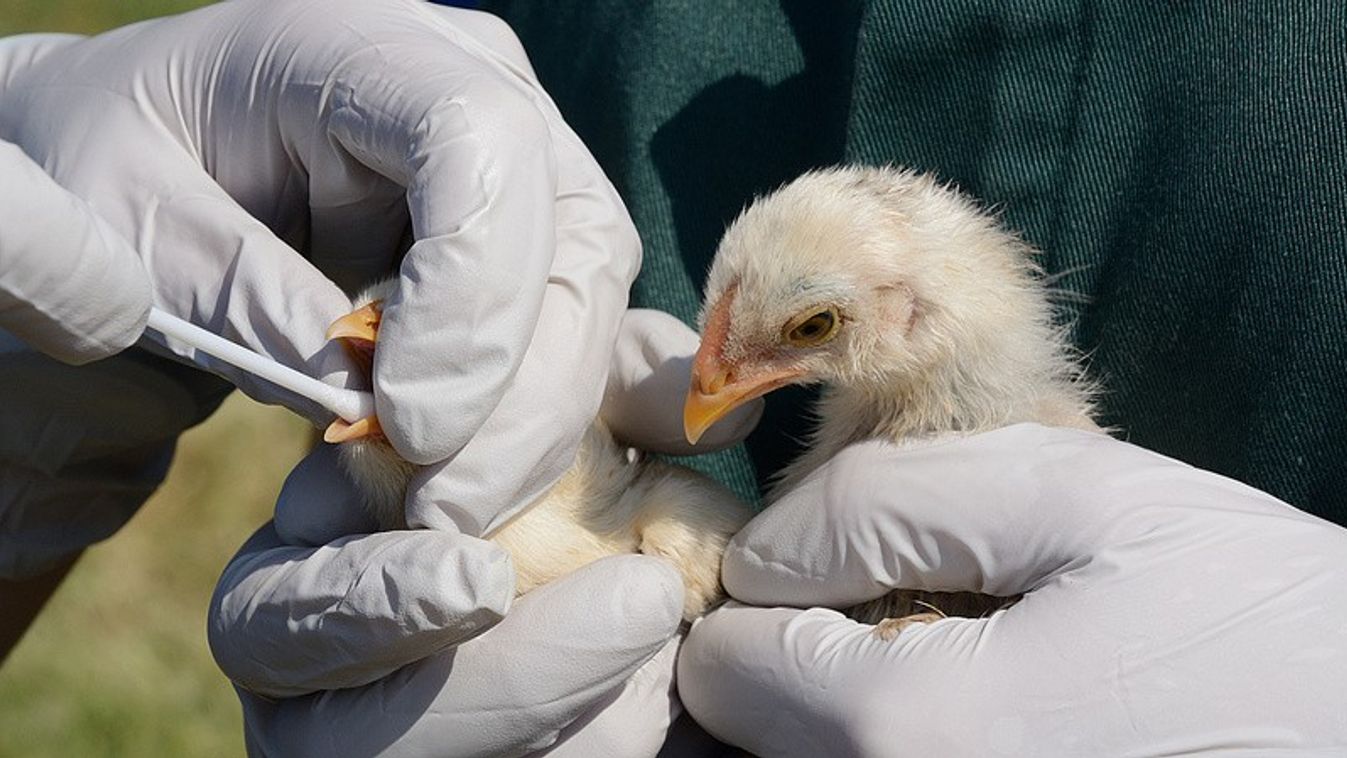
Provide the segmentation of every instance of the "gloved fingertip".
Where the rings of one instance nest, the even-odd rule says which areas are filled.
[[[651,655],[675,633],[682,620],[683,592],[682,578],[672,564],[664,560],[642,555],[620,555],[600,559],[560,579],[540,587],[521,598],[518,612],[538,613],[543,612],[558,623],[587,634],[612,636],[622,640],[623,648],[638,656]]]
[[[684,586],[681,576],[672,564],[664,560],[636,555],[610,557],[611,569],[621,575],[624,592],[618,596],[623,607],[618,617],[630,620],[634,634],[643,633],[654,644],[663,644],[677,629],[682,620]]]
[[[516,576],[513,563],[508,553],[492,543],[449,533],[426,533],[440,535],[454,544],[443,550],[428,549],[417,552],[427,563],[407,573],[425,583],[415,608],[406,610],[419,616],[418,623],[429,629],[437,629],[441,635],[459,641],[493,626],[505,617],[515,597]]]
[[[756,538],[760,529],[756,519],[730,541],[722,555],[721,578],[722,584],[729,595],[739,601],[768,606],[787,602],[808,585],[819,584],[822,580],[805,572],[805,567],[794,563],[785,552],[776,550],[776,540]]]
[[[340,466],[337,446],[322,444],[313,449],[288,475],[277,500],[274,519],[276,533],[284,544],[300,546],[320,546],[347,535],[371,533],[377,529],[376,521],[364,506],[362,497]]]

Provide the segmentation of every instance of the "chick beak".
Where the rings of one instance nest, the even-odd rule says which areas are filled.
[[[709,311],[703,329],[703,337],[694,360],[690,385],[684,408],[684,432],[689,443],[695,445],[710,426],[744,403],[791,382],[804,373],[797,370],[782,370],[768,364],[760,365],[751,361],[742,363],[728,363],[724,360],[725,348],[730,336],[732,306],[737,293],[737,283],[730,286]]]
[[[353,343],[366,343],[372,346],[377,340],[377,334],[381,317],[382,301],[374,301],[338,319],[332,323],[326,334],[327,340],[342,339],[349,345]]]
[[[384,437],[377,416],[368,416],[353,423],[349,423],[338,417],[324,431],[323,440],[328,443],[340,443],[368,437],[379,438]]]
[[[335,321],[329,328],[326,334],[327,340],[339,340],[367,379],[372,381],[373,362],[383,302],[376,300]],[[376,416],[369,416],[351,423],[339,418],[332,422],[324,432],[324,441],[331,443],[345,442],[368,437],[382,438],[382,431]]]
[[[743,375],[733,366],[725,366],[712,355],[703,355],[704,346],[695,360],[684,410],[684,432],[689,443],[695,445],[712,424],[747,402],[793,382],[805,373],[801,370],[746,366],[747,374]]]
[[[707,361],[699,350],[692,372],[691,381],[684,408],[684,425],[685,435],[690,444],[695,445],[709,427],[744,400],[725,390],[731,376],[730,371],[713,359]]]

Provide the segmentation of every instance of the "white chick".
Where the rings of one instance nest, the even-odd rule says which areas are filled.
[[[723,599],[719,566],[727,541],[752,515],[748,507],[724,487],[695,471],[639,455],[618,443],[598,419],[583,438],[575,463],[550,491],[486,537],[510,553],[516,572],[516,591],[519,595],[610,554],[642,553],[670,560],[682,575],[685,590],[684,617],[689,622]],[[382,435],[375,417],[348,424],[339,420],[329,427],[324,439],[341,444],[340,460],[365,497],[368,508],[383,529],[406,528],[404,506],[407,484],[416,467],[399,456]],[[333,325],[328,337],[342,339],[368,373],[376,343],[381,299],[392,291],[392,281],[375,286],[356,299],[363,306]]]
[[[1096,430],[1091,389],[1054,313],[1031,248],[967,198],[929,176],[896,168],[846,167],[809,173],[749,206],[724,234],[709,274],[701,318],[702,336],[685,407],[685,431],[693,443],[713,422],[743,402],[789,384],[824,384],[807,451],[783,471],[772,493],[779,496],[850,443],[878,437],[900,443],[947,434],[971,434],[1026,421]],[[908,623],[951,615],[979,616],[1012,600],[967,593],[897,592],[849,611],[853,618],[878,625],[877,634],[889,639]]]

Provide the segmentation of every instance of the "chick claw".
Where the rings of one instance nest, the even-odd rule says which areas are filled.
[[[903,630],[912,625],[930,623],[947,617],[942,614],[934,612],[925,612],[927,613],[914,614],[898,618],[887,618],[875,625],[873,633],[876,638],[885,641],[890,641],[897,637]]]

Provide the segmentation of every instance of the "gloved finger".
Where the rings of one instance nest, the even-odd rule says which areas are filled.
[[[714,735],[761,755],[1103,755],[1225,752],[1233,748],[1260,755],[1295,749],[1314,751],[1339,744],[1343,736],[1341,683],[1347,664],[1334,653],[1347,617],[1343,603],[1345,533],[1238,484],[1205,473],[1216,490],[1196,490],[1175,464],[1172,479],[1153,483],[1186,503],[1160,515],[1149,504],[1139,510],[1149,526],[1138,536],[1124,523],[1119,543],[1006,609],[980,619],[952,618],[910,626],[889,642],[834,611],[726,605],[695,624],[682,647],[677,674],[681,699],[691,714]]]
[[[514,573],[508,554],[491,544],[457,534],[422,530],[389,532],[343,538],[318,548],[284,546],[269,523],[252,536],[226,567],[211,602],[208,639],[219,667],[237,684],[261,695],[280,697],[367,684],[404,665],[474,637],[500,620],[509,608],[514,593]]]
[[[374,386],[382,424],[393,446],[407,459],[425,465],[457,453],[475,434],[501,399],[533,336],[557,243],[555,207],[559,189],[551,126],[539,107],[545,103],[532,86],[499,60],[482,56],[474,39],[429,11],[411,16],[350,7],[363,26],[359,37],[344,36],[353,49],[331,75],[333,93],[328,127],[332,137],[361,162],[405,187],[414,242],[402,261],[400,285],[384,304]],[[399,56],[389,56],[364,42],[368,39],[398,40]],[[455,397],[451,414],[439,399]]]
[[[81,35],[58,33],[33,33],[7,36],[0,39],[0,90],[23,75],[30,66],[39,62],[48,55],[85,38]]]
[[[659,752],[672,722],[682,710],[674,690],[674,671],[681,637],[674,637],[656,655],[635,671],[625,683],[601,697],[581,716],[561,730],[554,745],[532,754],[536,756],[577,756],[583,758],[598,756],[654,756]],[[239,688],[238,693],[244,708],[246,733],[251,732],[250,728],[275,719],[276,704]],[[261,745],[250,745],[249,755],[265,755]]]
[[[470,534],[488,533],[553,485],[571,464],[581,437],[597,415],[616,337],[627,302],[627,294],[639,266],[641,244],[616,192],[573,133],[558,120],[549,123],[556,159],[556,255],[547,274],[541,312],[524,358],[502,399],[470,442],[450,459],[420,472],[410,488],[407,512],[409,525],[459,529]]]
[[[339,345],[326,341],[327,326],[351,309],[350,299],[331,281],[223,193],[208,176],[193,166],[181,165],[177,175],[178,184],[196,184],[196,192],[160,201],[153,219],[155,245],[146,254],[159,258],[151,271],[159,307],[318,379],[340,386],[363,387],[366,381]],[[334,414],[318,404],[160,335],[156,340],[175,353],[227,379],[259,401],[282,404],[321,426],[331,420]],[[207,271],[217,272],[215,277],[202,275]]]
[[[762,398],[744,404],[707,430],[695,448],[687,441],[684,431],[682,406],[689,387],[692,361],[699,344],[697,333],[671,314],[656,310],[630,309],[623,317],[601,410],[601,415],[616,437],[628,444],[644,450],[675,455],[689,455],[715,451],[737,443],[749,434],[760,420],[764,407]]]
[[[695,623],[680,653],[677,676],[681,701],[698,723],[719,739],[759,755],[786,756],[988,755],[987,732],[999,728],[996,711],[980,709],[1023,683],[984,676],[976,664],[990,655],[977,650],[983,639],[994,632],[987,620],[951,619],[904,631],[897,640],[883,641],[874,636],[872,628],[825,609],[759,608],[730,603]],[[1010,756],[1034,752],[1029,745],[1017,745]],[[1013,696],[1005,703],[1023,703]]]
[[[383,91],[359,101],[360,108],[394,113],[389,120],[420,130],[410,161],[393,136],[359,131],[366,118],[339,108],[333,119],[335,132],[349,150],[371,166],[404,165],[415,241],[402,266],[402,285],[385,306],[376,371],[376,391],[381,419],[393,445],[414,462],[442,461],[419,473],[409,490],[408,521],[413,527],[454,528],[470,534],[486,533],[550,487],[569,466],[580,439],[597,412],[618,324],[639,262],[639,241],[615,191],[530,75],[451,24],[435,29],[445,37],[398,62],[400,79],[442,77],[441,85],[400,95],[405,102],[377,102]],[[445,39],[469,52],[466,58],[444,55]],[[455,397],[452,415],[438,398]],[[444,317],[444,301],[456,303],[450,317]],[[397,114],[416,114],[412,123]],[[453,356],[429,362],[425,356]]]
[[[562,730],[553,746],[534,754],[538,756],[588,758],[595,756],[654,756],[658,754],[673,721],[682,711],[674,689],[674,671],[681,638],[675,637],[667,642],[660,652],[642,666],[619,688],[604,696],[584,714]]]
[[[289,546],[320,546],[349,535],[370,533],[378,530],[378,524],[364,503],[364,496],[350,480],[339,460],[337,445],[319,444],[290,472],[278,496],[274,518],[274,526],[279,539]]]
[[[1163,481],[1195,476],[1191,468],[1098,434],[1022,424],[979,435],[900,447],[881,442],[865,442],[846,448],[753,520],[731,543],[725,555],[723,581],[731,596],[752,603],[842,607],[881,596],[892,588],[975,592],[1007,596],[1030,590],[1094,557],[1124,530],[1145,531],[1148,522],[1136,517],[1144,504],[1132,502],[1121,484],[1145,474]]]
[[[110,356],[136,342],[144,328],[151,299],[149,280],[132,247],[85,203],[59,186],[13,144],[0,141],[0,175],[6,177],[0,187],[0,325],[47,355],[74,365]]]
[[[138,241],[138,253],[146,262],[157,306],[310,375],[342,386],[362,383],[345,351],[325,341],[327,325],[350,310],[350,298],[229,196],[184,149],[162,145],[164,137],[147,126],[143,111],[119,92],[89,86],[84,95],[101,114],[100,129],[92,131],[68,124],[60,103],[50,98],[25,101],[16,92],[17,103],[29,108],[28,120],[60,133],[74,129],[77,133],[36,143],[38,163],[47,163],[59,183],[94,205],[113,228]],[[150,339],[172,352],[226,378],[260,401],[282,404],[322,425],[333,415],[315,403],[152,332]],[[128,152],[127,140],[143,148]]]
[[[266,708],[264,722],[248,725],[250,740],[262,755],[294,756],[361,755],[519,755],[551,746],[563,730],[621,684],[665,646],[681,621],[682,587],[677,574],[668,564],[640,556],[618,556],[598,561],[520,598],[505,619],[488,633],[402,669],[369,686],[282,701]]]

